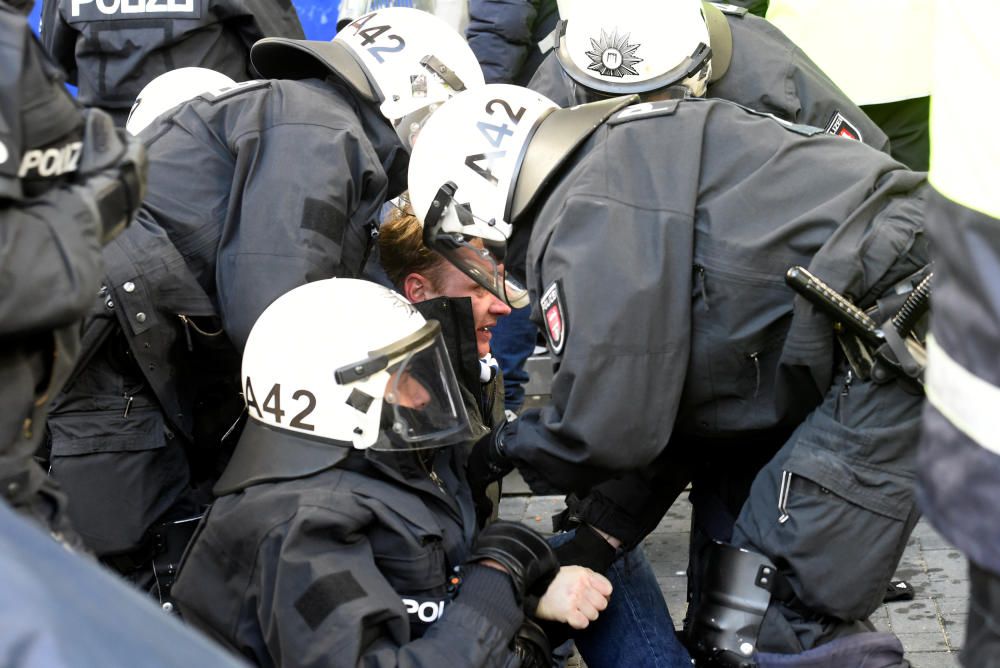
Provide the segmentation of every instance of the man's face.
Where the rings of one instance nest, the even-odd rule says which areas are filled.
[[[481,358],[490,352],[491,329],[496,325],[498,318],[508,315],[511,311],[511,307],[449,263],[443,262],[434,285],[427,285],[423,299],[430,299],[438,297],[448,297],[452,298],[467,297],[471,298],[476,331],[477,353]]]
[[[403,371],[391,374],[387,384],[385,398],[386,402],[415,410],[423,410],[430,401],[431,397],[428,391],[421,382],[408,372]]]

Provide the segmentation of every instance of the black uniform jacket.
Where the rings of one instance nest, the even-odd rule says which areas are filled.
[[[100,552],[125,550],[184,493],[186,464],[175,456],[167,466],[164,449],[180,452],[206,458],[210,470],[221,438],[240,413],[239,360],[249,331],[259,314],[275,299],[294,287],[319,279],[358,276],[364,266],[379,208],[388,196],[399,193],[407,156],[394,131],[375,108],[355,102],[353,95],[335,83],[312,79],[256,81],[181,106],[143,131],[150,162],[148,193],[133,225],[105,248],[106,288],[100,307],[107,317],[91,320],[87,340],[101,341],[95,330],[118,327],[124,340],[123,355],[96,358],[60,397],[51,422],[53,468],[59,480],[82,499],[74,512]],[[123,509],[109,515],[107,505]]]
[[[468,554],[475,528],[475,513],[463,473],[464,448],[443,448],[424,464],[410,453],[361,452],[272,430],[251,421],[216,492],[225,494],[216,501],[196,535],[173,591],[187,620],[262,666],[516,666],[507,646],[523,618],[507,576],[484,567],[470,566],[455,596],[448,583]]]
[[[203,67],[223,73],[238,82],[256,78],[248,57],[252,44],[265,36],[303,39],[303,30],[290,0],[48,0],[44,3],[41,27],[45,47],[69,74],[70,82],[78,86],[81,103],[107,109],[122,126],[134,100],[145,85],[161,74],[180,67]]]
[[[0,2],[0,59],[4,73],[0,80],[0,406],[0,494],[16,506],[25,505],[43,482],[43,475],[31,459],[43,437],[47,402],[66,379],[79,346],[79,334],[73,326],[90,310],[101,274],[100,247],[101,221],[94,192],[77,173],[83,147],[83,116],[80,108],[66,92],[61,74],[46,56],[24,18]]]
[[[798,423],[818,403],[829,385],[834,366],[834,340],[830,322],[785,286],[784,273],[792,265],[803,265],[863,306],[926,260],[901,261],[915,246],[923,250],[922,209],[925,174],[913,172],[867,145],[797,128],[722,100],[685,99],[628,107],[609,119],[567,160],[535,214],[527,262],[534,317],[558,352],[550,405],[518,420],[507,452],[527,461],[570,490],[613,472],[649,466],[673,436],[724,437]]]

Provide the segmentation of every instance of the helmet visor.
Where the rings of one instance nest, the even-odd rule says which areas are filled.
[[[382,423],[383,436],[372,446],[372,450],[406,450],[436,448],[466,441],[471,437],[467,415],[441,334],[436,334],[426,346],[407,352],[401,360],[385,369],[389,375],[384,396]]]
[[[423,240],[425,245],[435,251],[477,283],[514,308],[524,307],[529,304],[528,292],[519,282],[506,274],[503,263],[506,252],[506,242],[455,232],[448,232],[443,229],[447,210],[453,208],[459,220],[474,220],[474,214],[462,205],[454,201],[450,183],[444,185],[435,197],[435,203],[424,217],[423,226]]]
[[[440,239],[430,247],[472,279],[514,308],[527,306],[529,302],[527,290],[511,277],[507,276],[503,265],[497,258],[498,253],[491,251],[483,240],[475,237],[468,237],[458,234],[452,234]]]

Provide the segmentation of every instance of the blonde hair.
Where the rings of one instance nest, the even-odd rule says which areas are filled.
[[[378,244],[381,264],[387,275],[398,291],[402,292],[404,279],[411,273],[419,273],[428,280],[433,288],[437,289],[445,260],[423,243],[423,227],[414,214],[406,196],[400,198],[402,206],[393,206],[385,218],[379,230]]]

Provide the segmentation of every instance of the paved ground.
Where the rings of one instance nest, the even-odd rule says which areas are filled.
[[[916,589],[915,601],[884,604],[872,619],[879,629],[895,632],[901,639],[913,668],[952,668],[959,666],[957,655],[964,639],[967,614],[968,580],[965,560],[957,550],[945,542],[925,521],[920,521],[910,540],[897,573],[897,578],[909,581]],[[654,568],[672,615],[678,620],[683,617],[689,517],[690,504],[681,499],[644,543],[644,549]],[[563,508],[562,496],[505,496],[501,502],[500,517],[523,522],[545,533],[551,532],[551,516]]]

